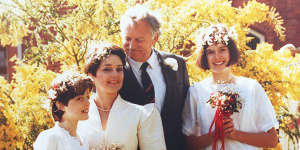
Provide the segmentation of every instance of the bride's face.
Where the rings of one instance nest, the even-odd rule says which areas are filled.
[[[101,93],[103,92],[108,93],[114,93],[114,94],[118,92],[122,86],[123,82],[124,75],[123,72],[123,65],[121,59],[120,60],[119,56],[115,55],[112,54],[105,58],[101,63],[96,72],[96,76],[92,76],[92,77],[94,80],[97,91]]]
[[[229,50],[227,46],[223,44],[214,44],[210,46],[206,49],[207,51],[206,55],[207,57],[208,65],[211,71],[216,73],[220,73],[227,69],[228,69],[229,66],[228,66],[230,59],[230,55]]]

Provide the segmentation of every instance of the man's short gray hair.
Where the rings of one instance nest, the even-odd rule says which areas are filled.
[[[158,33],[159,36],[160,32],[160,23],[158,15],[151,11],[145,7],[139,4],[137,4],[137,5],[131,8],[129,8],[121,18],[120,23],[121,35],[125,31],[128,26],[129,25],[133,25],[138,22],[142,20],[145,20],[151,27],[152,31],[152,35],[153,39]]]

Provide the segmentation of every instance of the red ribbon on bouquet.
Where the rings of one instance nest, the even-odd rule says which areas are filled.
[[[218,149],[217,145],[217,141],[220,140],[221,140],[221,150],[225,150],[224,138],[225,138],[223,129],[224,129],[223,125],[223,121],[224,117],[225,116],[229,117],[232,113],[226,113],[222,111],[221,101],[218,101],[217,109],[215,113],[214,119],[210,126],[209,130],[209,134],[213,133],[212,132],[212,128],[214,124],[215,126],[215,134],[213,143],[212,148],[212,150],[216,150]]]
[[[216,108],[216,110],[213,121],[212,122],[209,129],[209,134],[212,134],[212,128],[214,124],[215,126],[215,134],[212,146],[212,150],[217,150],[217,143],[219,139],[221,142],[221,150],[225,150],[224,137],[225,139],[223,123],[224,121],[224,117],[229,117],[235,112],[239,112],[239,111],[242,107],[241,99],[238,93],[236,92],[230,92],[232,91],[226,92],[219,91],[211,94],[210,99],[206,102],[210,104],[212,108]]]

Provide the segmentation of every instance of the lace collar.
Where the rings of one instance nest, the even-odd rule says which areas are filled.
[[[238,88],[240,77],[234,76],[233,75],[234,79],[234,82],[228,83],[213,83],[213,81],[212,77],[210,77],[205,80],[204,79],[204,84],[209,86],[207,87],[210,88],[213,92],[218,91],[228,92],[229,90],[233,92],[237,92],[240,93],[240,89]]]

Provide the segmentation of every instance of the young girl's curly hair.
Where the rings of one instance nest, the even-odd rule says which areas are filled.
[[[55,121],[61,121],[64,111],[58,109],[56,102],[57,103],[58,102],[66,106],[68,106],[68,102],[73,98],[80,95],[83,95],[86,90],[87,90],[91,91],[94,85],[92,79],[86,75],[73,71],[67,71],[59,75],[52,81],[51,86],[48,92],[49,98],[51,101],[52,115]]]

